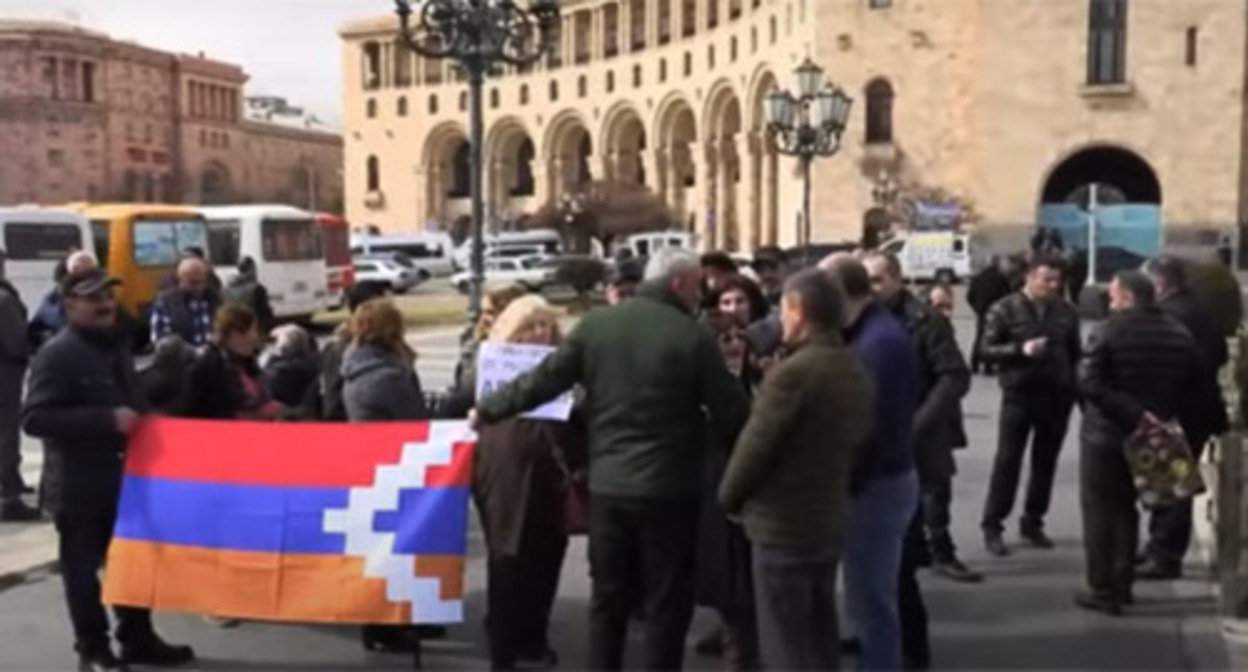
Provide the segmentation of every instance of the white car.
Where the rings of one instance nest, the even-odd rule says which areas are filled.
[[[554,281],[556,268],[547,259],[539,256],[524,258],[503,258],[486,260],[484,270],[484,287],[489,288],[517,284],[533,290],[539,290]],[[471,271],[465,271],[452,276],[451,282],[453,286],[465,294],[469,291],[471,279]]]
[[[378,285],[389,291],[396,293],[404,293],[417,285],[421,282],[421,276],[416,269],[405,266],[396,260],[383,258],[358,258],[353,263],[356,284],[369,284]]]

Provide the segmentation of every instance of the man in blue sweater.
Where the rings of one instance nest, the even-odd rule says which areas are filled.
[[[915,467],[912,428],[920,392],[918,355],[904,325],[874,299],[867,269],[858,259],[840,253],[821,262],[820,267],[840,282],[846,294],[845,337],[862,362],[874,387],[873,437],[851,470],[849,487],[852,503],[846,531],[843,557],[847,615],[861,642],[860,670],[897,670],[903,668],[901,630],[897,598],[897,590],[904,539],[918,504],[919,488]]]

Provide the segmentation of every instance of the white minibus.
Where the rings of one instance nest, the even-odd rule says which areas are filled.
[[[23,301],[32,312],[46,294],[55,287],[54,272],[58,264],[75,251],[84,250],[94,252],[94,244],[89,221],[80,214],[67,210],[29,206],[10,208],[0,208],[0,247],[7,256],[5,277],[15,286]]]
[[[558,232],[550,229],[539,229],[528,231],[507,232],[484,237],[484,257],[507,257],[506,252],[500,255],[498,251],[507,248],[525,247],[524,257],[535,253],[556,256],[560,253],[562,238]],[[468,269],[471,253],[471,237],[461,244],[455,252],[454,259],[456,270]]]
[[[237,273],[237,266],[241,259],[250,257],[256,265],[258,281],[267,289],[275,317],[282,319],[306,320],[317,312],[328,308],[330,303],[321,229],[313,213],[285,205],[239,205],[197,208],[207,222],[209,246],[208,255],[223,282],[228,284]]]

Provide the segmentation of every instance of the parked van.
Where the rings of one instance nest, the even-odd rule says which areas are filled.
[[[237,265],[242,258],[249,257],[256,263],[258,281],[266,287],[275,317],[282,319],[310,319],[313,314],[329,307],[328,281],[321,229],[313,213],[285,205],[239,205],[198,208],[207,223],[209,256],[223,281],[227,283],[237,274]]]
[[[507,248],[526,247],[525,257],[532,254],[543,254],[555,256],[560,253],[562,238],[558,232],[550,229],[537,229],[539,230],[510,232],[502,233],[496,236],[486,236],[484,240],[485,248],[484,253],[485,257],[506,257],[506,253],[499,255],[497,251]],[[472,245],[472,241],[470,237],[455,251],[454,258],[455,270],[465,270],[469,267]]]
[[[895,255],[900,263],[904,279],[913,282],[939,282],[953,284],[972,275],[970,240],[968,235],[947,231],[943,232],[917,233],[888,241],[881,246],[880,251]]]
[[[693,249],[696,244],[696,237],[690,232],[676,230],[635,234],[627,237],[621,247],[628,250],[636,257],[647,258],[659,249],[670,247]]]
[[[447,233],[424,233],[422,234],[378,236],[366,235],[352,235],[351,240],[351,254],[356,257],[401,255],[411,262],[411,266],[423,281],[435,276],[448,276],[454,271],[454,243]]]
[[[86,203],[69,206],[90,221],[91,237],[96,257],[109,274],[123,283],[116,289],[119,305],[146,325],[148,311],[162,284],[173,272],[183,252],[192,247],[207,251],[208,239],[203,217],[193,209],[174,205],[148,204],[98,204]]]
[[[55,287],[54,272],[57,265],[75,251],[95,249],[88,220],[80,214],[69,210],[30,206],[14,208],[0,208],[0,248],[6,252],[5,276],[16,288],[23,300],[32,311],[42,298]]]
[[[341,217],[327,213],[318,213],[315,218],[321,228],[323,247],[327,278],[328,304],[330,308],[336,309],[344,305],[346,292],[354,283],[354,270],[350,245],[350,230],[349,223]]]

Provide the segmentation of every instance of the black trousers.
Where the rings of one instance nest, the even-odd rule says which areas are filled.
[[[922,527],[926,528],[927,542],[931,553],[939,560],[952,558],[957,551],[949,530],[951,522],[951,509],[953,490],[951,478],[942,478],[921,483],[921,503]]]
[[[1023,392],[1007,390],[1004,394],[999,421],[999,440],[981,526],[987,532],[1001,532],[1014,506],[1024,457],[1031,441],[1030,471],[1021,526],[1025,530],[1040,530],[1050,506],[1053,483],[1074,402],[1069,395],[1056,392],[1032,391]]]
[[[1130,592],[1134,577],[1135,556],[1138,542],[1138,511],[1136,505],[1136,493],[1131,472],[1121,447],[1092,442],[1082,442],[1080,460],[1080,492],[1087,585],[1093,593],[1113,599],[1124,599]]]
[[[23,387],[23,371],[0,362],[0,504],[20,500],[22,490],[24,486],[20,471],[21,462],[20,411]]]
[[[551,613],[558,590],[559,580],[568,542],[563,530],[527,531],[517,555],[490,554],[488,561],[487,602],[487,630],[489,635],[492,660],[496,666],[511,667],[521,655],[537,659],[549,649],[548,630]]]
[[[974,340],[971,348],[970,359],[970,368],[973,373],[978,373],[985,365],[981,358],[980,354],[984,331],[985,323],[985,315],[977,313],[976,318]]]
[[[113,530],[115,516],[112,511],[66,511],[56,515],[55,523],[59,536],[59,558],[67,605],[76,641],[76,649],[81,653],[97,652],[109,647],[109,621],[101,599],[99,573],[103,566]],[[116,638],[124,646],[143,646],[154,637],[150,610],[116,606],[114,612],[117,619]]]
[[[1180,566],[1188,550],[1192,536],[1193,522],[1193,499],[1187,499],[1173,506],[1156,509],[1151,512],[1148,523],[1149,540],[1144,552],[1156,562],[1167,565]],[[1210,438],[1209,433],[1189,434],[1188,441],[1196,461],[1200,460],[1206,444]]]
[[[839,670],[839,632],[837,618],[836,589],[839,549],[835,543],[810,548],[755,546],[752,558],[759,638],[762,662],[767,670]]]
[[[907,533],[904,543],[898,580],[898,609],[901,629],[902,651],[905,662],[924,668],[929,667],[931,657],[928,624],[928,615],[917,577],[919,567],[924,564],[928,551],[924,537],[921,511],[916,511]]]
[[[694,609],[696,558],[700,501],[696,498],[671,500],[618,497],[592,494],[590,504],[589,555],[592,584],[589,668],[596,670],[623,670],[623,658],[629,620],[640,595],[644,612],[645,646],[643,659],[635,668],[651,670],[677,670],[682,668],[686,637]]]

